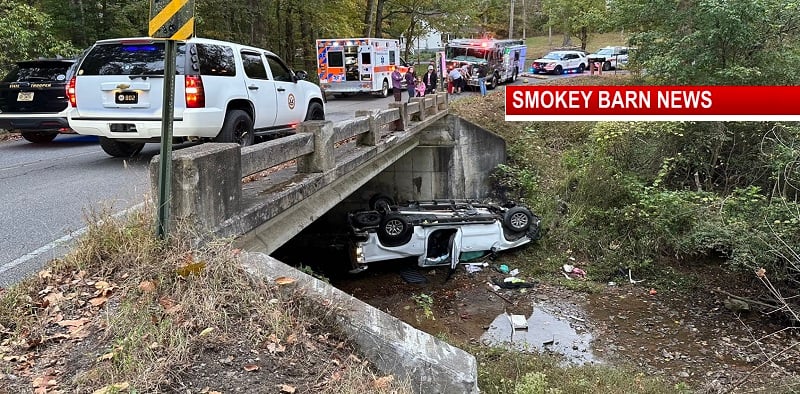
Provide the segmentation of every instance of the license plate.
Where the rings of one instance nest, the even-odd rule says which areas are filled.
[[[117,92],[115,95],[115,100],[116,104],[138,104],[138,92]]]
[[[17,101],[21,101],[28,102],[33,101],[34,96],[34,92],[19,92],[18,95]]]

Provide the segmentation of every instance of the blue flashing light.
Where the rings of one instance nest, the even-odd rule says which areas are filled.
[[[155,45],[123,45],[122,47],[122,51],[127,52],[152,52],[157,51],[161,48]]]

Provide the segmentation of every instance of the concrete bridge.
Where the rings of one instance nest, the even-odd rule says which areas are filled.
[[[243,148],[236,144],[202,144],[173,152],[170,218],[171,228],[187,227],[197,235],[199,242],[218,237],[234,237],[241,248],[246,251],[244,259],[252,271],[268,279],[283,276],[297,277],[307,293],[328,305],[336,299],[341,326],[378,368],[410,380],[418,392],[455,393],[477,392],[477,371],[474,357],[373,308],[326,284],[309,277],[267,256],[334,207],[344,210],[366,207],[369,197],[376,193],[388,194],[398,201],[440,198],[484,198],[489,192],[488,174],[506,159],[505,142],[499,137],[448,113],[447,94],[440,93],[413,99],[408,103],[393,103],[385,110],[358,111],[353,119],[341,122],[311,121],[300,124],[295,135]],[[155,156],[150,165],[152,195],[157,196],[159,157]]]

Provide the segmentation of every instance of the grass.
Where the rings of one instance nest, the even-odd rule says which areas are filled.
[[[248,387],[255,382],[289,392],[294,388],[304,392],[338,393],[381,392],[410,392],[409,385],[390,376],[378,376],[370,364],[360,359],[332,323],[330,311],[308,301],[286,285],[265,283],[246,274],[238,261],[239,252],[225,239],[200,248],[192,247],[187,234],[174,234],[167,243],[153,237],[153,214],[146,210],[118,220],[103,212],[90,217],[88,229],[73,252],[42,270],[38,275],[0,293],[0,387],[0,393],[40,391],[81,392],[142,392],[231,390]],[[304,371],[296,376],[279,372],[295,369]],[[4,374],[12,374],[18,378],[9,381]],[[229,360],[222,368],[219,360]]]
[[[549,355],[513,352],[497,348],[473,347],[470,352],[476,355],[479,365],[479,379],[482,392],[489,394],[570,394],[574,393],[617,394],[634,393],[671,394],[686,392],[679,387],[672,387],[661,380],[646,375],[629,367],[613,367],[601,365],[565,366],[560,358]]]

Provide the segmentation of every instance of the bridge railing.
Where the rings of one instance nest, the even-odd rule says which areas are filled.
[[[407,103],[390,103],[388,109],[357,111],[354,118],[334,123],[330,121],[309,121],[298,124],[297,134],[242,148],[235,144],[201,144],[173,152],[170,226],[189,226],[202,233],[210,233],[220,236],[240,236],[275,215],[276,207],[267,207],[270,198],[286,200],[281,202],[282,209],[292,200],[296,201],[328,184],[334,176],[323,177],[315,182],[312,189],[296,180],[315,174],[330,174],[337,166],[337,152],[346,146],[366,148],[392,144],[389,134],[416,132],[447,113],[447,96],[445,92],[412,99]],[[244,193],[242,188],[254,179],[259,179],[261,174],[284,170],[281,179],[261,181],[259,199],[248,198],[253,192]],[[152,195],[157,196],[159,156],[155,156],[150,164]],[[294,198],[286,197],[293,187],[301,189]],[[294,174],[285,174],[296,162]],[[293,176],[296,182],[286,181]],[[244,223],[231,223],[237,220]],[[239,220],[248,216],[248,220]]]

